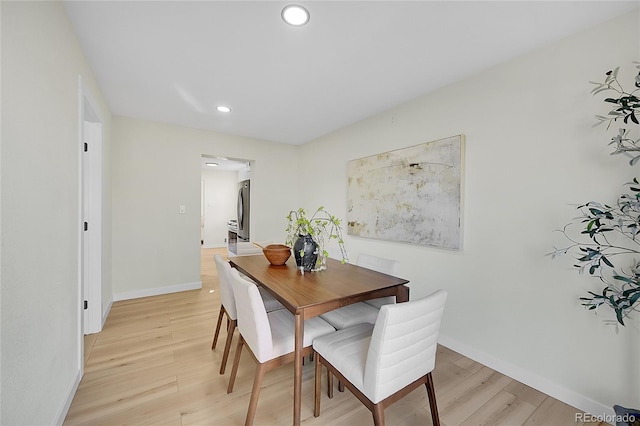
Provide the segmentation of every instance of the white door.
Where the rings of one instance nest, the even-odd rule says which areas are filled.
[[[82,266],[82,273],[84,304],[83,333],[88,334],[100,332],[102,327],[102,194],[102,123],[84,121],[82,129],[83,143],[82,169],[83,179],[82,185],[83,203]]]

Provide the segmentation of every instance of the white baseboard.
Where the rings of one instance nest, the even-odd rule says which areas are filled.
[[[129,300],[139,298],[159,295],[191,290],[202,289],[202,281],[197,281],[199,282],[188,283],[169,286],[164,287],[139,290],[114,294],[113,301]]]
[[[611,419],[615,414],[613,408],[600,403],[573,391],[565,388],[558,384],[520,367],[511,364],[458,341],[450,338],[441,334],[439,337],[439,343],[448,348],[503,374],[550,396],[569,405],[594,416],[599,416],[605,419]]]
[[[106,309],[104,310],[102,318],[101,330],[104,329],[104,326],[113,304],[113,299],[112,297],[109,301],[109,302]]]
[[[62,426],[74,398],[82,377],[81,371],[78,370],[69,390],[66,394],[66,398],[64,402],[59,409],[56,417],[55,426]]]

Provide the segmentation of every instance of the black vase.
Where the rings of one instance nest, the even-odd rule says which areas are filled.
[[[314,269],[316,264],[318,253],[318,246],[317,244],[310,235],[299,235],[293,247],[294,255],[298,269],[302,268],[305,271],[310,271]],[[300,255],[303,250],[304,255]]]

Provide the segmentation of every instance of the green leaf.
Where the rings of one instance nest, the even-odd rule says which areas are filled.
[[[601,258],[603,262],[607,265],[612,268],[614,268],[614,266],[606,257],[602,256]]]
[[[639,296],[640,294],[640,287],[636,287],[638,288],[634,288],[628,289],[622,292],[622,295],[626,298],[628,298],[630,296],[632,296],[637,293]]]
[[[637,285],[636,281],[634,279],[624,276],[618,275],[614,275],[613,278],[619,281],[622,281],[631,284],[635,284]]]

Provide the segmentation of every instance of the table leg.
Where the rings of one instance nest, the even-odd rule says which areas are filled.
[[[397,287],[396,302],[399,303],[405,302],[409,301],[409,289],[410,288],[405,285],[401,285]]]
[[[303,315],[299,313],[295,315],[295,344],[294,348],[295,352],[294,371],[294,402],[293,425],[296,426],[300,425],[301,419],[301,405],[302,383],[302,369],[304,324]]]

